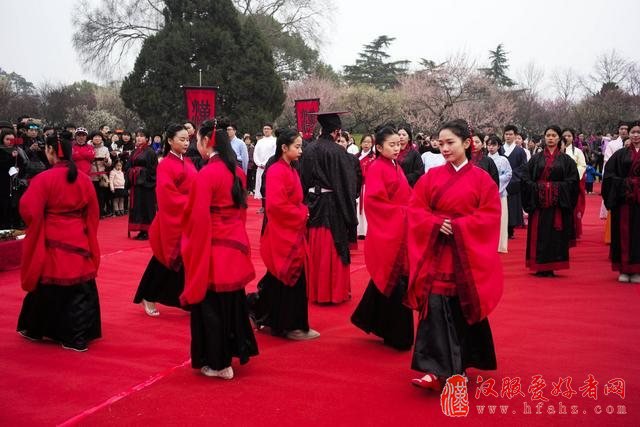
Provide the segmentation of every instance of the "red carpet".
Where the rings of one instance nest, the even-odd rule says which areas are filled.
[[[428,425],[452,422],[470,425],[640,425],[640,317],[640,286],[618,284],[607,260],[608,248],[602,244],[602,223],[598,218],[600,197],[588,196],[583,239],[571,253],[571,268],[556,279],[537,279],[524,271],[524,230],[517,230],[517,239],[510,241],[510,254],[503,256],[506,278],[504,299],[490,318],[498,357],[498,370],[483,377],[495,379],[495,392],[500,395],[502,378],[520,376],[525,397],[475,397],[478,371],[470,371],[469,394],[470,411],[466,419],[447,418],[441,410],[439,395],[411,387],[410,352],[401,353],[383,346],[378,339],[363,334],[348,321],[368,281],[361,250],[354,252],[352,271],[353,300],[338,306],[310,306],[310,322],[323,336],[312,342],[291,342],[258,333],[260,355],[244,366],[234,365],[237,378],[229,382],[204,377],[190,368],[188,315],[180,310],[160,306],[161,317],[149,318],[131,300],[150,255],[149,243],[126,240],[126,218],[103,220],[99,230],[103,256],[98,282],[101,300],[104,338],[93,343],[85,354],[66,351],[54,343],[30,343],[14,332],[23,295],[18,282],[19,271],[0,272],[0,343],[1,376],[0,425],[126,425],[150,423],[157,425]],[[256,214],[257,204],[251,200],[249,227],[258,278],[264,273],[258,243],[261,216]],[[540,374],[546,383],[543,393],[548,400],[538,414],[529,388],[535,374]],[[578,393],[570,399],[552,395],[553,381],[572,376],[571,387]],[[612,377],[625,379],[625,398],[605,393],[605,385]],[[584,398],[580,389],[590,373],[597,382],[597,399]],[[493,416],[489,405],[498,405]],[[556,414],[547,414],[551,404]]]

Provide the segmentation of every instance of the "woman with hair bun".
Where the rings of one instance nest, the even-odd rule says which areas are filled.
[[[28,293],[24,299],[18,322],[17,331],[24,337],[33,341],[49,338],[60,342],[64,348],[79,351],[87,351],[89,341],[101,337],[100,305],[95,280],[100,262],[100,253],[97,236],[99,217],[99,207],[94,187],[88,175],[79,172],[72,158],[71,134],[65,131],[60,137],[53,135],[47,138],[45,144],[46,156],[52,167],[34,177],[20,202],[20,213],[28,228],[22,251],[29,256],[22,256],[21,275],[21,286]]]
[[[146,313],[153,317],[158,316],[159,312],[156,307],[155,302],[174,307],[180,307],[179,297],[184,287],[184,271],[181,254],[182,215],[188,200],[190,190],[198,172],[192,162],[185,154],[189,146],[189,138],[186,128],[178,123],[167,127],[163,151],[164,159],[157,167],[156,197],[158,206],[158,211],[149,229],[150,241],[153,255],[143,275],[134,299],[134,304],[142,303]]]
[[[522,175],[522,206],[529,215],[526,252],[526,266],[539,277],[555,277],[554,270],[569,269],[569,248],[575,240],[574,212],[579,194],[579,177],[576,163],[568,156],[561,152],[560,145],[562,134],[560,127],[553,125],[546,127],[544,135],[546,147],[543,152],[533,156],[524,169]]]
[[[422,388],[439,390],[444,380],[453,375],[464,375],[467,368],[496,370],[496,359],[491,331],[487,317],[497,305],[502,295],[503,277],[501,262],[496,250],[500,233],[501,204],[497,189],[489,174],[470,163],[472,138],[468,124],[463,120],[455,120],[444,124],[439,133],[439,146],[447,164],[431,169],[416,183],[409,206],[408,219],[408,240],[410,275],[406,304],[420,313],[411,368],[426,374],[422,377],[413,379],[412,384]]]
[[[306,231],[307,233],[308,208],[303,202],[302,186],[299,175],[293,164],[298,160],[302,152],[302,139],[296,130],[289,129],[281,129],[276,132],[277,138],[275,160],[265,171],[263,182],[268,183],[265,187],[266,192],[265,227],[260,242],[260,253],[268,271],[258,284],[258,292],[248,296],[251,314],[258,328],[269,327],[272,335],[284,337],[295,340],[306,340],[319,337],[319,333],[309,327],[308,316],[308,305],[305,274],[307,252]]]
[[[407,248],[407,209],[412,190],[401,168],[396,161],[401,148],[398,134],[391,127],[384,127],[375,134],[376,149],[379,155],[369,168],[367,175],[367,190],[364,196],[364,203],[369,219],[369,227],[364,249],[365,263],[371,279],[361,300],[351,318],[352,323],[367,333],[373,333],[384,340],[385,344],[399,350],[409,350],[413,342],[413,315],[411,310],[402,304],[407,288],[408,265]]]
[[[198,132],[197,147],[202,157],[208,159],[208,164],[201,169],[193,183],[183,217],[182,255],[185,273],[185,287],[180,299],[182,305],[191,306],[191,366],[201,371],[203,375],[228,380],[233,379],[232,357],[238,357],[241,364],[247,363],[250,357],[259,354],[251,325],[244,287],[255,277],[248,235],[246,231],[246,176],[239,166],[225,129],[215,130],[214,122],[204,122]]]

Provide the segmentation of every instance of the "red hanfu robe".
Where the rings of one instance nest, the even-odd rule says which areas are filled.
[[[246,230],[246,208],[235,208],[231,192],[234,177],[220,157],[214,156],[198,174],[192,186],[183,219],[182,254],[185,272],[185,288],[180,300],[183,305],[200,303],[205,297],[207,290],[218,292],[230,292],[244,289],[247,283],[255,278],[255,272],[251,259],[249,239]],[[236,167],[236,174],[241,180],[244,189],[246,187],[246,176],[240,167]]]
[[[468,323],[473,324],[485,319],[496,306],[501,297],[503,289],[503,275],[501,262],[495,249],[499,241],[500,229],[501,204],[497,189],[490,176],[484,171],[469,163],[456,172],[451,163],[430,169],[429,173],[420,178],[415,187],[409,205],[409,229],[408,238],[410,277],[406,301],[408,306],[421,312],[423,320],[427,315],[428,298],[431,293],[442,293],[433,287],[443,283],[451,283],[454,294],[459,297],[462,311]],[[451,219],[454,236],[445,236],[439,229],[447,217]]]
[[[307,251],[306,244],[306,225],[308,217],[308,208],[303,203],[303,194],[300,178],[296,170],[284,160],[280,159],[269,168],[266,173],[269,184],[266,188],[266,215],[268,219],[265,230],[260,241],[261,245],[260,252],[265,265],[270,273],[287,286],[294,286],[298,280],[304,268]]]
[[[365,194],[366,177],[368,172],[368,170],[373,163],[376,159],[375,151],[372,148],[367,155],[359,160],[361,170],[362,178],[362,183],[361,188],[359,193],[362,200]],[[362,215],[364,211],[364,203],[359,203],[359,210],[358,214]]]
[[[157,168],[156,194],[158,210],[149,230],[150,244],[155,258],[167,268],[176,271],[180,270],[181,262],[180,243],[182,231],[181,225],[183,212],[189,197],[189,192],[197,174],[196,168],[188,157],[181,159],[173,153],[169,153]]]
[[[367,190],[365,195],[364,202],[367,211],[368,231],[364,249],[365,263],[368,271],[376,287],[387,297],[391,295],[401,276],[408,276],[407,237],[407,211],[409,200],[411,196],[411,189],[402,169],[394,162],[384,157],[380,156],[370,167],[367,174]]]
[[[30,292],[36,289],[37,284],[76,285],[95,278],[100,262],[100,252],[97,237],[97,231],[99,220],[99,210],[95,190],[89,176],[79,172],[75,182],[71,183],[67,181],[68,169],[64,162],[59,162],[50,169],[35,176],[20,201],[20,213],[28,228],[24,243],[21,270],[21,283],[24,290]]]

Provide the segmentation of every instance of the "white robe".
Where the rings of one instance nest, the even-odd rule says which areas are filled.
[[[261,199],[262,197],[260,190],[262,182],[262,177],[264,173],[264,168],[270,157],[275,154],[276,142],[276,138],[272,136],[270,137],[265,137],[257,141],[254,149],[253,160],[257,167],[254,194],[255,199]]]

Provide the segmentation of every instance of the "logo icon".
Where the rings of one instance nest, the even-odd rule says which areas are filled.
[[[453,375],[447,379],[442,391],[440,399],[441,408],[444,415],[451,417],[466,417],[469,412],[469,400],[467,384],[467,379],[461,375]]]

